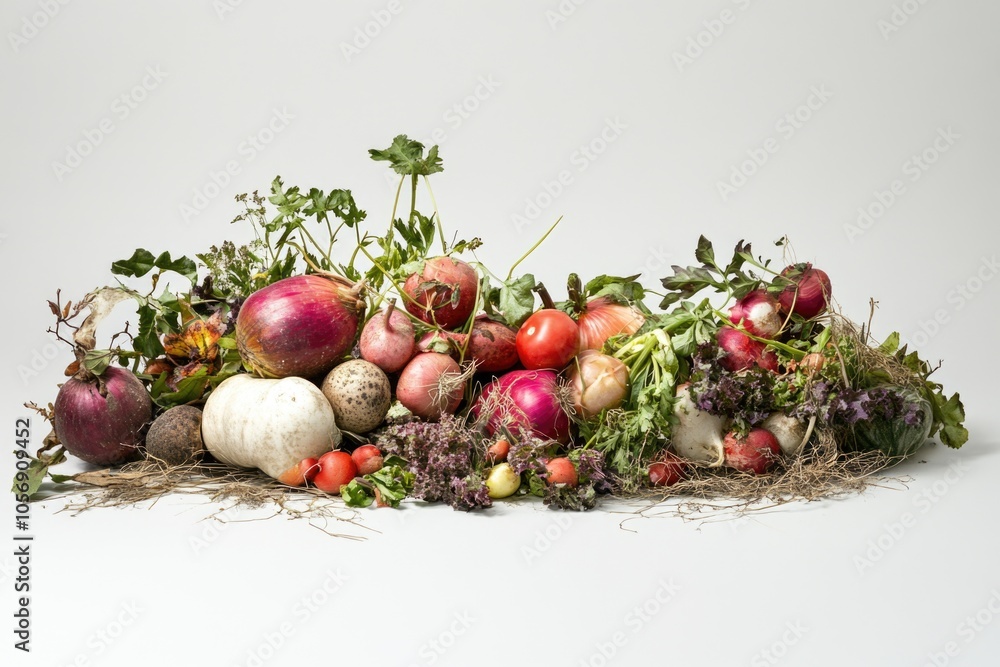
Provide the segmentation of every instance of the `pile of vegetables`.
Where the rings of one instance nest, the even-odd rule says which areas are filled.
[[[535,495],[554,508],[590,509],[601,495],[669,494],[686,479],[711,475],[746,481],[779,474],[827,438],[843,459],[878,452],[891,464],[913,454],[932,437],[955,449],[967,440],[962,402],[931,379],[934,369],[892,335],[880,344],[835,311],[831,277],[807,262],[774,268],[742,241],[723,264],[706,238],[699,239],[693,267],[676,267],[655,292],[633,277],[568,275],[565,300],[557,302],[532,274],[515,274],[537,243],[504,274],[494,273],[475,258],[480,239],[447,241],[428,177],[444,169],[437,151],[400,135],[386,149],[369,152],[400,175],[389,223],[383,234],[373,233],[349,190],[299,189],[276,178],[266,199],[256,193],[236,197],[245,210],[232,222],[251,225],[256,240],[240,247],[228,241],[190,259],[140,250],[110,267],[119,283],[94,291],[76,303],[48,302],[57,324],[50,331],[75,353],[53,405],[39,409],[54,425],[30,470],[30,493],[37,491],[47,473],[58,483],[72,480],[48,470],[68,453],[97,466],[121,466],[143,461],[195,470],[208,464],[258,470],[283,486],[339,496],[350,506],[396,506],[407,497],[470,509],[489,507],[494,500]],[[119,332],[106,349],[97,349],[96,327],[116,305],[126,300],[137,306],[136,330]],[[421,180],[435,209],[429,217],[416,209]],[[409,212],[398,214],[408,184]],[[132,286],[149,275],[148,291]]]

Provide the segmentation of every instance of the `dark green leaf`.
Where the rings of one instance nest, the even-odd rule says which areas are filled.
[[[197,267],[195,262],[187,257],[183,257],[173,260],[168,252],[161,253],[158,257],[154,257],[149,251],[140,248],[136,250],[129,259],[115,261],[110,269],[113,274],[131,277],[141,277],[147,274],[154,268],[158,268],[164,271],[173,271],[187,278],[192,282],[197,281]]]
[[[209,383],[210,379],[204,367],[194,374],[178,381],[176,390],[171,390],[166,383],[167,373],[163,373],[153,384],[150,388],[151,395],[155,403],[161,407],[166,408],[191,403],[200,399],[203,395]]]
[[[714,287],[719,291],[724,291],[709,271],[701,267],[687,267],[673,266],[674,275],[663,279],[662,284],[666,289],[680,292],[683,297],[687,298],[708,287]]]
[[[695,256],[698,261],[709,266],[715,266],[715,261],[714,250],[711,242],[702,234],[699,238],[697,247],[695,252]]]
[[[197,281],[197,266],[194,261],[185,256],[172,260],[169,252],[162,252],[156,259],[154,263],[156,267],[162,270],[175,272],[185,277],[193,283]]]
[[[132,277],[141,277],[145,275],[155,267],[155,259],[151,252],[141,248],[134,251],[133,255],[129,259],[115,261],[112,265],[111,272],[116,275],[122,275]]]
[[[535,295],[533,291],[536,283],[532,274],[526,274],[514,280],[502,283],[499,294],[499,309],[508,325],[516,327],[520,326],[535,309]]]
[[[395,172],[404,175],[422,175],[426,176],[443,170],[442,161],[438,154],[438,146],[432,146],[424,158],[424,145],[418,141],[409,139],[406,135],[398,135],[387,149],[381,150],[373,149],[369,150],[370,157],[376,161],[388,161]]]

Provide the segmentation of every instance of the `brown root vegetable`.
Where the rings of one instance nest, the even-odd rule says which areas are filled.
[[[201,435],[202,411],[194,406],[181,405],[168,409],[153,422],[146,436],[146,451],[148,457],[159,459],[171,465],[178,465],[199,461],[205,451]]]

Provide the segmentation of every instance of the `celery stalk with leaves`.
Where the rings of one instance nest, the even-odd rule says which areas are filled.
[[[635,484],[641,478],[642,466],[663,448],[670,433],[675,389],[679,365],[669,334],[663,328],[653,328],[630,338],[609,340],[605,351],[623,362],[629,371],[629,389],[620,408],[604,411],[593,419],[581,424],[580,432],[588,447],[604,452],[609,465],[619,476],[623,485]]]

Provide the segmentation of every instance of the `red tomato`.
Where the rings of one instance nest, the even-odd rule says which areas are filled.
[[[544,369],[560,370],[566,366],[577,353],[579,344],[579,333],[577,323],[569,316],[561,311],[553,309],[542,309],[531,315],[524,323],[518,331],[516,338],[517,353],[524,367],[529,370]]]

